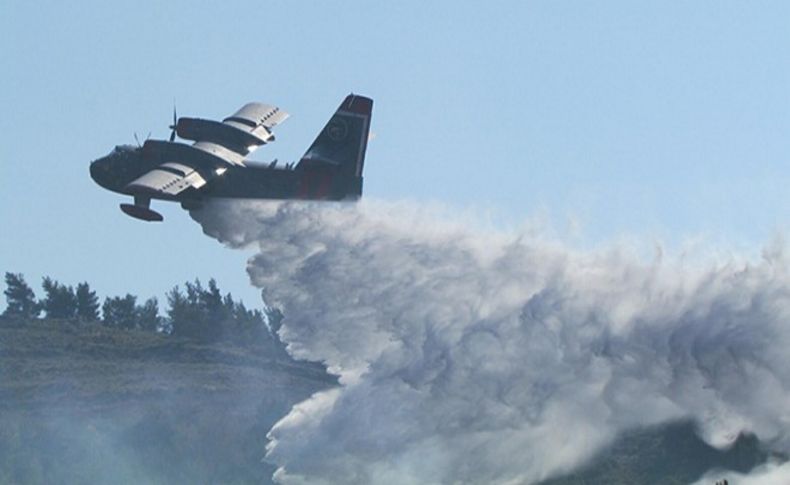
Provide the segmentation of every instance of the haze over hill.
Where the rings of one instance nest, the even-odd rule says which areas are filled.
[[[317,366],[269,356],[263,349],[218,342],[209,344],[145,332],[58,320],[0,321],[0,483],[94,484],[103,483],[129,484],[220,483],[256,484],[270,483],[275,466],[262,460],[270,427],[289,412],[291,406],[337,383]],[[627,435],[588,468],[564,478],[549,480],[546,485],[662,483],[687,483],[712,466],[746,471],[767,457],[753,437],[740,440],[731,451],[722,452],[706,445],[695,436],[691,423],[680,423],[664,428],[654,428]]]
[[[218,342],[205,343],[179,337],[106,327],[96,323],[80,324],[59,320],[12,322],[3,320],[0,331],[0,484],[81,484],[270,483],[274,467],[262,461],[268,429],[295,404],[319,390],[333,386],[336,381],[319,366],[294,361],[282,355],[272,355],[265,346]]]

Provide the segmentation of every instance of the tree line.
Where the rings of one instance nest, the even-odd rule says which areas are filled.
[[[249,309],[240,301],[235,301],[230,293],[223,295],[212,277],[205,287],[199,279],[185,283],[184,288],[176,286],[166,294],[167,306],[164,315],[160,315],[158,299],[153,297],[140,303],[135,295],[129,294],[105,298],[101,304],[96,293],[87,282],[78,283],[76,287],[63,284],[47,276],[42,279],[43,298],[38,298],[21,273],[5,272],[5,294],[7,305],[2,317],[21,321],[40,318],[64,320],[87,323],[93,322],[120,329],[149,331],[207,341],[215,341],[226,338],[245,343],[267,341],[279,344],[276,333],[283,315],[276,309]]]

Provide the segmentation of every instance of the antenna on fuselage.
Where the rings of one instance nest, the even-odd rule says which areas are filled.
[[[136,132],[134,132],[134,138],[137,144],[138,148],[141,148],[142,146],[139,140],[138,136]],[[148,141],[150,138],[151,134],[150,130],[144,141]]]

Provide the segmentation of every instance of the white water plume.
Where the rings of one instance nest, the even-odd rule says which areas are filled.
[[[706,258],[665,256],[649,262],[623,247],[592,251],[578,251],[536,237],[476,228],[412,204],[366,201],[353,205],[229,201],[215,203],[194,214],[206,233],[233,247],[254,245],[259,249],[247,266],[252,282],[263,290],[265,302],[281,307],[285,316],[280,334],[294,357],[325,362],[343,385],[299,404],[271,430],[267,459],[281,466],[275,479],[285,484],[452,483],[528,484],[571,470],[587,461],[626,429],[692,418],[706,441],[721,448],[733,442],[740,432],[751,432],[778,449],[790,451],[790,271],[785,243],[776,241],[758,259],[733,255]]]

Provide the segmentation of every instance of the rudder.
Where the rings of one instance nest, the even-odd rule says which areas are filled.
[[[363,96],[351,94],[345,98],[323,129],[301,159],[298,167],[306,170],[315,169],[327,169],[331,167],[341,178],[345,180],[348,191],[347,195],[360,196],[362,188],[362,176],[372,113],[373,100]]]

